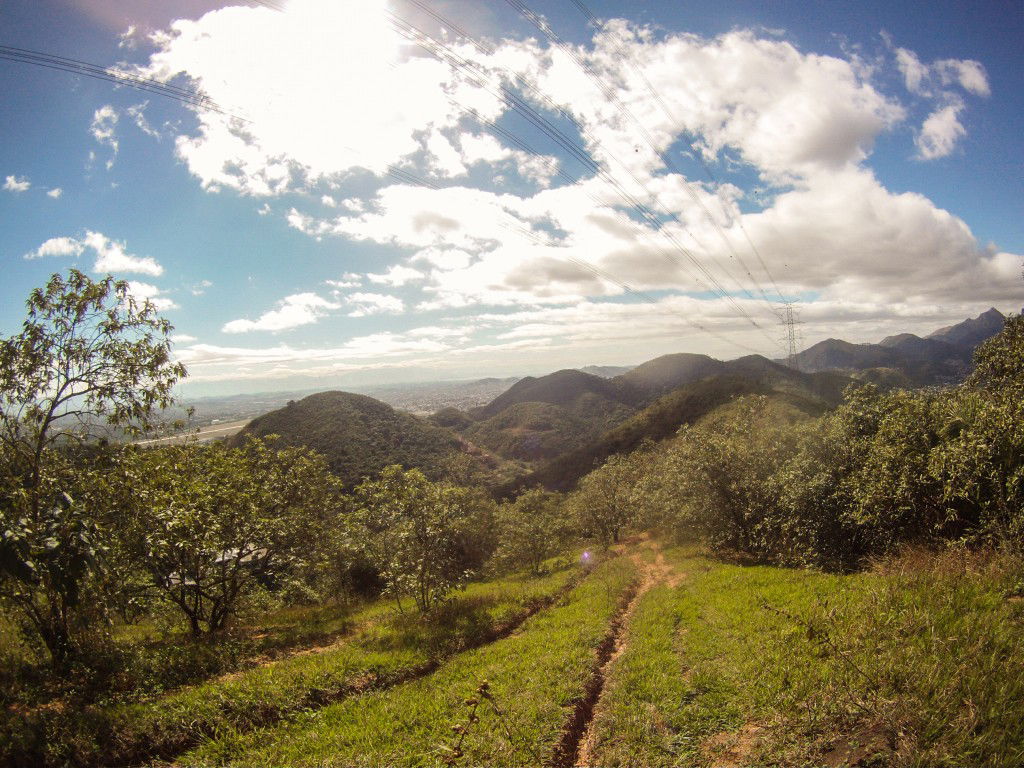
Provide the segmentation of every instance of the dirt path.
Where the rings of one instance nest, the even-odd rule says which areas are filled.
[[[582,768],[593,765],[596,743],[595,714],[600,708],[602,696],[610,667],[625,652],[629,644],[629,628],[636,609],[645,593],[653,587],[660,584],[675,588],[686,575],[679,573],[666,560],[657,543],[649,539],[642,539],[641,546],[655,551],[654,562],[648,562],[639,551],[628,554],[641,572],[639,581],[624,607],[611,622],[608,633],[598,650],[596,666],[593,676],[587,686],[584,698],[580,701],[557,749],[554,764],[560,767],[574,766]]]

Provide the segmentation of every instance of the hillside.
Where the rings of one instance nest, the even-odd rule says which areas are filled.
[[[489,418],[513,405],[529,402],[538,402],[561,406],[571,413],[586,415],[593,413],[595,408],[605,412],[612,412],[624,406],[633,407],[641,400],[641,394],[627,382],[617,379],[606,379],[574,369],[565,369],[539,378],[527,377],[519,381],[487,405],[470,412],[477,418]]]
[[[531,462],[547,460],[580,447],[601,435],[605,430],[629,417],[633,410],[623,405],[608,407],[609,403],[590,393],[585,393],[576,402],[575,412],[588,414],[587,403],[595,404],[589,415],[577,415],[560,406],[542,402],[527,402],[513,404],[489,419],[463,426],[459,429],[467,439],[506,458]]]
[[[285,445],[300,445],[314,449],[325,456],[332,471],[347,485],[352,485],[390,464],[419,468],[432,478],[440,475],[447,460],[460,451],[460,442],[452,432],[367,396],[337,391],[315,394],[254,419],[244,430],[232,439],[232,444],[240,444],[247,435],[264,436],[276,433]]]
[[[808,415],[818,415],[839,403],[844,389],[852,382],[850,378],[833,373],[807,374],[793,371],[759,356],[751,356],[723,364],[730,373],[709,377],[677,387],[606,432],[589,444],[555,458],[524,477],[499,490],[506,495],[538,484],[552,490],[571,490],[581,477],[612,455],[632,451],[645,441],[657,442],[670,437],[684,424],[692,423],[741,396],[752,394],[768,395]]]
[[[699,354],[679,353],[662,356],[649,361],[618,377],[619,381],[632,386],[649,396],[656,396],[682,385],[710,376],[725,372],[727,364],[706,355]]]

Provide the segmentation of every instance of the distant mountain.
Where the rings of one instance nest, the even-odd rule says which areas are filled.
[[[283,444],[305,446],[324,454],[332,471],[347,485],[357,484],[363,477],[375,474],[391,463],[420,468],[430,477],[440,477],[447,461],[461,450],[460,440],[450,431],[364,395],[335,391],[315,394],[254,419],[244,430],[231,440],[239,445],[247,435],[264,436],[278,434]]]
[[[586,409],[584,403],[594,396],[587,394],[579,401],[578,416],[561,406],[543,402],[527,402],[513,404],[490,418],[461,428],[461,433],[470,442],[508,459],[530,462],[544,461],[576,449],[597,438],[607,429],[632,415],[632,409],[621,405],[609,409],[607,401],[597,403],[597,407],[590,413],[583,413]]]
[[[943,341],[959,347],[968,347],[972,349],[985,340],[1001,331],[1005,323],[1006,317],[995,308],[991,308],[974,319],[969,319],[955,325],[942,328],[931,333],[925,338]]]
[[[972,319],[938,330],[923,338],[907,332],[887,337],[877,344],[854,344],[836,339],[828,339],[812,346],[795,357],[800,370],[812,372],[835,370],[852,372],[873,369],[884,369],[889,372],[875,377],[880,381],[905,381],[914,386],[923,386],[954,383],[964,377],[969,370],[974,348],[983,341],[999,332],[1005,323],[1005,316],[993,308]],[[897,372],[899,376],[893,377],[891,372]]]

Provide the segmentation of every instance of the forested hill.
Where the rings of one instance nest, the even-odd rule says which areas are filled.
[[[673,436],[681,425],[694,423],[724,405],[744,395],[760,394],[784,402],[799,412],[816,416],[838,404],[843,390],[854,380],[834,373],[801,374],[760,358],[768,365],[760,372],[752,365],[729,365],[733,372],[703,378],[675,388],[589,443],[546,462],[530,473],[500,489],[498,494],[506,495],[537,485],[553,490],[565,491],[574,488],[578,480],[613,455],[627,453],[636,449],[645,441],[657,442]]]
[[[392,464],[420,468],[430,477],[440,477],[448,460],[460,451],[459,439],[450,431],[367,396],[337,391],[331,391],[312,395],[255,419],[240,433],[232,439],[233,444],[240,444],[248,434],[263,437],[273,434],[279,435],[283,444],[309,447],[324,455],[332,471],[347,485],[352,485]]]

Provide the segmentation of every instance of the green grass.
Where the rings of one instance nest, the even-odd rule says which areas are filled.
[[[513,635],[478,649],[457,655],[430,676],[393,688],[356,697],[300,717],[288,724],[243,735],[225,734],[178,761],[188,765],[435,765],[454,740],[452,725],[466,721],[468,710],[464,702],[486,678],[502,717],[485,705],[478,708],[479,722],[470,725],[463,747],[465,764],[538,764],[550,754],[590,675],[599,644],[622,597],[636,577],[635,565],[626,558],[615,558],[597,567],[593,574],[573,589],[559,604],[532,617]]]
[[[668,556],[689,577],[678,588],[654,587],[640,601],[629,629],[627,650],[614,662],[595,719],[598,742],[595,756],[600,765],[702,766],[727,761],[739,765],[836,765],[852,762],[904,766],[1021,764],[1024,754],[1024,607],[1008,597],[1021,584],[1021,562],[996,556],[909,555],[859,575],[837,576],[797,570],[723,565],[676,551]]]
[[[360,691],[390,684],[436,665],[438,660],[487,641],[566,588],[578,574],[577,568],[563,568],[539,577],[516,575],[484,583],[472,583],[428,617],[420,617],[407,606],[401,614],[391,599],[369,604],[350,617],[351,632],[329,647],[293,655],[143,701],[90,710],[64,723],[54,716],[40,726],[47,733],[34,735],[50,764],[71,760],[79,764],[120,764],[143,761],[153,757],[170,757],[208,737],[243,732],[337,700]],[[285,625],[288,617],[278,613],[268,623],[268,632]]]

